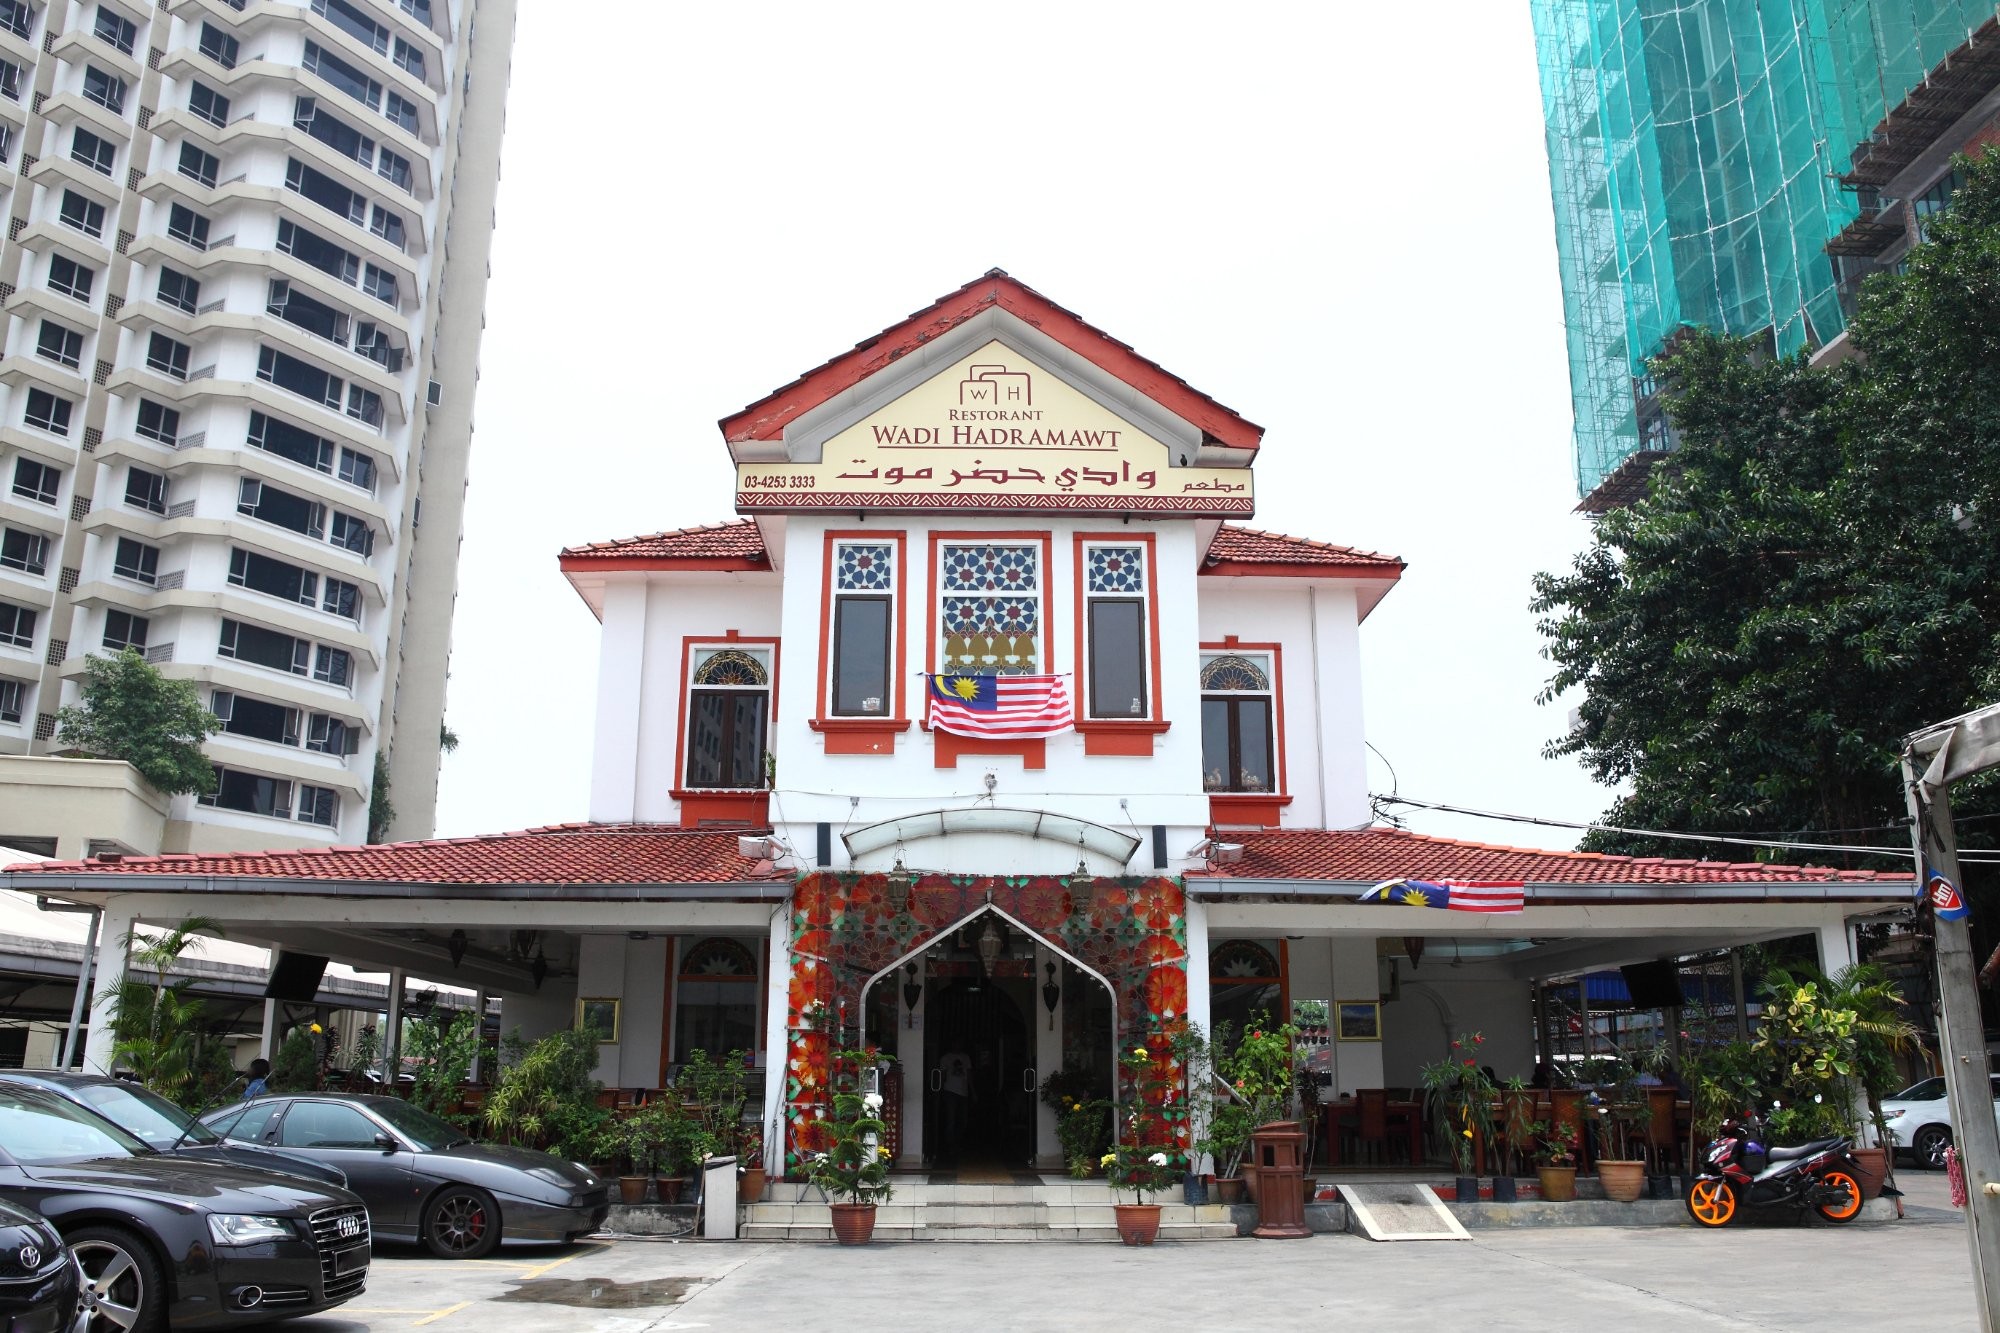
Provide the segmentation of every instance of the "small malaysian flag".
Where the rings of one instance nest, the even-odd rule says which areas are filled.
[[[1393,879],[1378,884],[1360,895],[1357,901],[1487,913],[1522,913],[1525,905],[1524,882],[1470,882],[1450,881],[1432,882],[1409,879]]]
[[[1008,675],[936,674],[927,676],[930,726],[955,734],[975,737],[1038,738],[1055,735],[1075,725],[1063,675]]]

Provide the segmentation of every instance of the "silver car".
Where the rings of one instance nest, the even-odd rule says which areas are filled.
[[[1944,1152],[1955,1140],[1944,1078],[1932,1076],[1884,1100],[1882,1104],[1896,1148],[1912,1155],[1920,1165],[1940,1169],[1944,1164]],[[2000,1121],[2000,1075],[1991,1079],[1996,1121]]]

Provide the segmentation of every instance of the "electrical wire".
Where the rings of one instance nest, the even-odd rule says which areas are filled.
[[[1775,838],[1746,837],[1741,835],[1694,833],[1626,827],[1594,822],[1582,822],[1485,810],[1392,795],[1370,797],[1378,802],[1501,821],[1585,831],[1598,831],[1671,840],[1799,850],[1911,858],[1914,854],[1912,848],[1812,842]],[[1976,850],[1959,852],[1959,860],[1964,863],[2000,863],[2000,852],[1985,853]]]

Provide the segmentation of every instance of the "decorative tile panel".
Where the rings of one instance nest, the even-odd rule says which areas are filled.
[[[893,548],[891,544],[858,544],[840,543],[836,549],[836,588],[840,591],[874,591],[887,592],[893,590]]]
[[[1095,546],[1087,548],[1087,591],[1091,593],[1142,593],[1144,589],[1144,558],[1142,546]]]

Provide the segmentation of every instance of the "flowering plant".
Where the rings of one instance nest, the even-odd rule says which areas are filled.
[[[1577,1165],[1578,1157],[1576,1130],[1571,1127],[1546,1121],[1536,1121],[1528,1127],[1535,1141],[1535,1155],[1538,1165],[1555,1168],[1572,1168]]]
[[[1057,1131],[1068,1173],[1076,1179],[1087,1179],[1096,1168],[1109,1138],[1111,1101],[1097,1094],[1097,1081],[1088,1069],[1066,1066],[1047,1077],[1040,1086],[1040,1099],[1056,1113]]]
[[[880,1117],[884,1099],[876,1089],[875,1072],[889,1059],[873,1048],[834,1051],[832,1061],[832,1115],[828,1124],[830,1147],[810,1160],[809,1178],[834,1201],[862,1204],[885,1202],[894,1193],[888,1182],[888,1151],[881,1141],[888,1129]]]
[[[1148,1203],[1148,1194],[1157,1194],[1171,1187],[1185,1170],[1185,1156],[1175,1139],[1170,1114],[1173,1109],[1174,1081],[1165,1076],[1166,1063],[1146,1046],[1135,1046],[1120,1055],[1120,1064],[1126,1076],[1128,1100],[1123,1120],[1123,1141],[1099,1159],[1114,1190],[1131,1190],[1140,1204]]]
[[[1149,1194],[1156,1195],[1173,1187],[1181,1178],[1183,1157],[1177,1150],[1149,1145],[1120,1144],[1100,1159],[1114,1190],[1131,1190],[1139,1204],[1147,1204]]]
[[[1420,1083],[1432,1093],[1433,1116],[1440,1134],[1451,1148],[1458,1176],[1470,1176],[1475,1172],[1475,1127],[1487,1113],[1497,1088],[1481,1063],[1479,1049],[1484,1043],[1483,1034],[1475,1032],[1455,1037],[1445,1058],[1420,1067]]]

